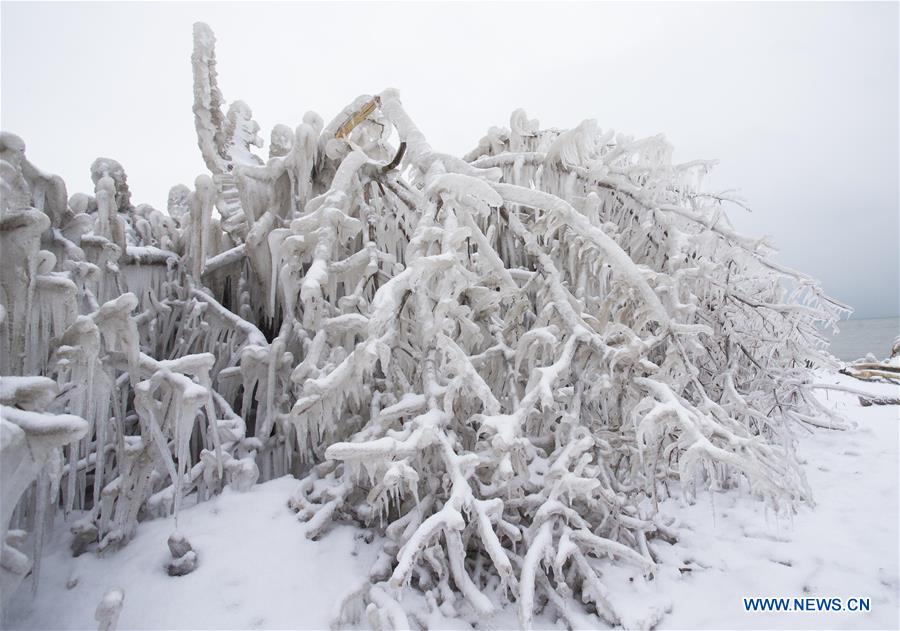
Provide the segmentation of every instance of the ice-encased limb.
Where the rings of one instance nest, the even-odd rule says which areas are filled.
[[[193,45],[192,62],[194,99],[193,108],[199,147],[208,168],[215,174],[225,171],[226,161],[224,155],[225,141],[222,135],[225,118],[221,110],[224,100],[218,87],[215,54],[215,37],[209,26],[201,22],[193,24]]]
[[[195,179],[195,190],[189,198],[191,225],[191,235],[190,252],[192,276],[199,283],[209,254],[210,244],[210,231],[215,190],[212,181],[208,176],[200,175]]]
[[[34,208],[43,212],[49,217],[54,227],[61,227],[66,215],[67,194],[65,184],[59,176],[47,173],[34,166],[25,156],[25,142],[18,136],[8,132],[0,132],[0,157],[3,193],[0,197],[0,208],[7,210]]]
[[[0,406],[0,498],[0,587],[3,609],[33,564],[40,564],[40,557],[32,559],[6,539],[10,521],[21,497],[58,453],[59,448],[83,437],[88,432],[88,423],[80,417],[66,414],[49,414],[43,411],[47,403],[57,392],[56,383],[39,377],[14,379],[10,382],[3,378],[1,387],[4,404]],[[48,505],[56,499],[41,491],[35,501],[38,511],[35,522],[37,548],[39,552],[46,506],[38,505],[42,502]]]
[[[292,150],[287,159],[287,169],[291,183],[292,200],[294,213],[300,213],[304,211],[306,204],[312,195],[313,181],[313,173],[318,157],[318,142],[322,129],[323,123],[321,118],[314,112],[307,112],[304,116],[303,123],[297,127],[294,133],[294,138]]]
[[[3,264],[0,268],[0,297],[6,309],[6,316],[4,320],[5,334],[0,341],[0,374],[22,374],[25,364],[32,365],[37,363],[35,354],[42,350],[30,348],[27,342],[37,286],[38,266],[38,256],[41,234],[50,227],[50,220],[45,214],[35,209],[7,210],[0,217],[0,250],[3,254]]]
[[[39,411],[47,409],[58,393],[57,383],[48,377],[12,376],[1,376],[0,381],[0,405],[13,406],[29,411]]]

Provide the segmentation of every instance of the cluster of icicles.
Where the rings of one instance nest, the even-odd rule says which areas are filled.
[[[514,601],[524,628],[542,608],[576,626],[621,622],[602,578],[609,564],[631,564],[637,575],[653,576],[656,546],[676,537],[658,513],[659,501],[675,493],[690,499],[700,490],[738,487],[782,510],[811,498],[794,456],[793,428],[799,424],[838,426],[810,393],[812,370],[832,362],[819,333],[847,308],[825,297],[814,280],[770,261],[770,244],[734,233],[722,209],[732,198],[705,192],[701,182],[711,163],[672,164],[670,147],[661,136],[639,140],[601,130],[590,120],[571,130],[542,130],[520,110],[462,159],[433,151],[391,90],[354,99],[329,125],[310,112],[296,129],[275,126],[266,162],[253,152],[263,145],[248,105],[236,100],[225,110],[215,71],[214,37],[206,25],[194,26],[194,112],[199,145],[210,172],[171,190],[167,212],[132,203],[122,165],[101,157],[92,166],[95,194],[67,196],[63,182],[28,163],[21,138],[2,135],[0,368],[3,427],[3,595],[38,565],[43,530],[59,511],[71,522],[73,553],[110,554],[134,537],[142,520],[168,516],[229,486],[241,490],[285,473],[300,478],[290,503],[315,538],[337,519],[375,529],[381,552],[365,587],[346,601],[342,621],[392,629],[424,624],[402,605],[410,589],[443,614],[477,620]]]

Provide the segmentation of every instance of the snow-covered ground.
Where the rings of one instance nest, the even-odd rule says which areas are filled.
[[[285,628],[328,629],[334,607],[349,588],[358,584],[374,560],[375,548],[359,541],[351,527],[335,527],[320,542],[309,541],[287,502],[297,483],[293,478],[283,477],[255,487],[247,494],[226,490],[219,496],[180,512],[178,530],[187,536],[199,557],[199,569],[183,577],[169,577],[163,567],[171,558],[166,542],[174,527],[173,518],[142,522],[134,540],[117,553],[101,558],[90,552],[74,559],[69,551],[67,534],[61,523],[43,559],[39,587],[32,603],[29,583],[20,590],[5,626],[15,629],[95,629],[94,610],[106,590],[117,586],[125,591],[125,602],[119,620],[119,629],[216,629]]]
[[[678,545],[653,544],[661,566],[654,581],[629,580],[625,570],[612,569],[605,576],[612,598],[630,626],[654,625],[663,628],[899,628],[900,602],[898,572],[898,429],[900,410],[897,406],[861,407],[856,396],[823,389],[821,397],[858,425],[851,431],[804,431],[799,451],[816,498],[816,508],[804,508],[791,519],[765,511],[763,505],[734,493],[704,495],[691,507],[669,499],[662,512],[679,519],[681,536]],[[123,587],[125,596],[119,629],[328,628],[340,599],[360,585],[374,557],[375,546],[361,541],[350,527],[337,527],[316,543],[305,539],[304,526],[286,506],[296,481],[282,477],[243,494],[230,492],[181,512],[179,530],[188,536],[200,556],[200,567],[188,576],[171,578],[163,570],[169,555],[165,540],[175,527],[171,518],[142,523],[134,540],[122,551],[103,559],[89,553],[72,559],[65,524],[57,523],[42,564],[40,583],[33,600],[29,583],[16,595],[6,627],[36,629],[94,629],[94,610],[106,589]],[[870,598],[870,612],[745,612],[743,597]],[[897,386],[870,384],[836,375],[821,380],[891,396],[900,396]],[[499,629],[516,626],[515,609],[509,607],[482,626]],[[428,622],[438,628],[468,628],[463,622],[430,618]],[[537,627],[553,624],[551,617],[537,617]]]

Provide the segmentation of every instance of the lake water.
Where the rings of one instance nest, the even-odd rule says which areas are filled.
[[[852,319],[838,323],[840,332],[834,337],[829,351],[839,359],[849,361],[864,357],[869,353],[874,354],[877,358],[882,359],[889,357],[892,343],[900,334],[900,318],[879,318],[875,319]]]

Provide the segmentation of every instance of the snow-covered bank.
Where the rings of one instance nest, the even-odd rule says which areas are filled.
[[[658,628],[897,628],[900,603],[898,572],[898,406],[861,406],[852,394],[822,390],[820,397],[858,425],[845,433],[826,430],[803,431],[799,449],[817,506],[803,509],[790,521],[766,512],[762,504],[732,493],[702,496],[689,507],[671,499],[661,509],[680,521],[678,545],[652,544],[660,563],[655,580],[646,582],[624,569],[604,573],[610,596],[632,627],[658,621]],[[173,578],[165,575],[166,539],[174,527],[172,517],[141,523],[135,540],[119,552],[102,559],[90,553],[72,559],[65,525],[58,521],[42,565],[41,582],[32,602],[29,583],[16,595],[7,627],[26,629],[93,629],[95,609],[104,592],[113,586],[125,589],[120,629],[328,628],[341,598],[351,592],[366,576],[377,546],[364,544],[349,527],[336,527],[317,543],[305,539],[304,528],[285,504],[298,482],[282,477],[243,494],[230,492],[182,512],[178,524],[200,554],[200,567],[188,576]],[[744,612],[743,597],[808,597],[870,597],[870,612]],[[837,375],[821,380],[887,396],[899,395],[897,386],[862,382]],[[517,625],[513,606],[484,621],[483,628],[504,629]],[[421,615],[434,628],[464,628],[464,622]],[[536,627],[552,624],[552,618],[538,617]]]

